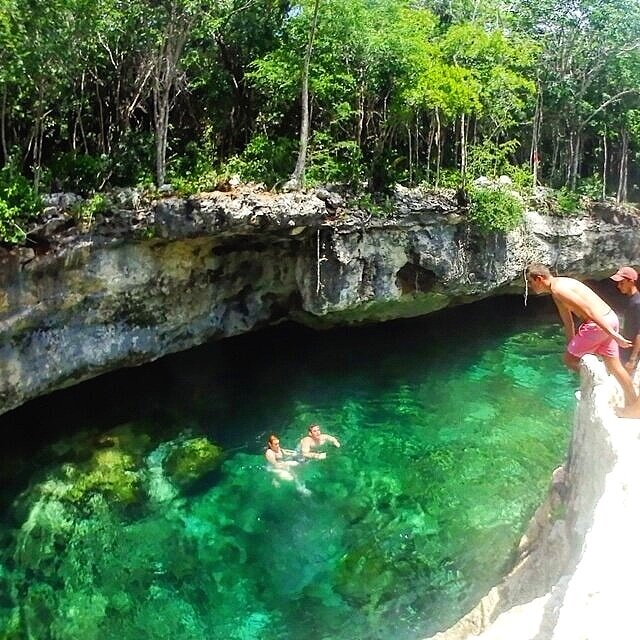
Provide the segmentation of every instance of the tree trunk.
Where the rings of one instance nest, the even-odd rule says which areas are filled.
[[[578,171],[581,151],[581,137],[580,132],[572,131],[569,138],[569,149],[570,155],[567,170],[567,186],[573,191],[575,191],[577,186]]]
[[[441,126],[438,108],[435,112],[436,124],[435,140],[436,146],[436,175],[435,186],[437,189],[439,185],[440,173],[441,161],[442,157],[441,138]]]
[[[530,155],[530,164],[532,171],[532,178],[534,187],[538,184],[539,176],[539,165],[540,161],[539,150],[539,143],[542,118],[542,99],[543,97],[541,89],[539,87],[537,95],[532,131],[532,139]]]
[[[294,170],[290,178],[291,182],[298,191],[304,186],[304,176],[309,135],[309,73],[310,63],[317,25],[320,0],[315,0],[313,18],[306,51],[303,68],[301,94],[301,121],[298,156]]]
[[[428,183],[430,179],[431,167],[431,158],[432,150],[435,134],[434,120],[430,119],[428,136],[427,143],[426,170],[425,178]]]
[[[2,103],[0,113],[0,142],[2,150],[3,156],[3,164],[6,164],[8,161],[8,152],[6,138],[6,113],[7,91],[6,83],[3,87]]]
[[[406,129],[408,137],[408,148],[409,170],[409,183],[412,184],[413,160],[412,138],[412,134],[411,129],[409,124],[407,124]]]
[[[607,138],[606,125],[603,135],[603,157],[602,180],[602,188],[601,197],[604,201],[606,197],[606,186],[608,166],[608,151]]]
[[[43,107],[44,91],[43,87],[39,87],[39,92],[36,111],[35,126],[34,134],[33,138],[34,142],[33,155],[33,185],[36,192],[39,190],[41,174],[42,150],[44,135],[45,119],[49,112],[44,112]]]
[[[358,114],[355,139],[358,145],[362,148],[362,139],[364,126],[365,110],[365,98],[364,100],[365,88],[364,81],[361,82],[358,92]]]
[[[158,188],[164,183],[166,175],[166,158],[168,142],[169,115],[175,99],[179,92],[180,78],[179,62],[185,45],[193,24],[193,17],[179,13],[177,5],[172,3],[171,9],[165,29],[162,41],[159,45],[152,63],[154,110],[154,122],[156,142],[156,179]]]
[[[154,111],[154,119],[156,130],[155,140],[156,144],[156,178],[158,188],[164,184],[166,175],[166,156],[168,141],[168,137],[169,107],[166,92],[156,97]]]
[[[624,128],[621,137],[621,148],[619,172],[618,190],[616,199],[618,203],[626,202],[627,197],[627,188],[628,166],[628,147],[629,137],[626,128]]]
[[[560,150],[560,137],[558,127],[554,125],[554,134],[552,137],[552,150],[551,167],[550,176],[552,183],[554,182],[558,172],[558,162]]]
[[[107,145],[107,138],[105,130],[105,122],[102,98],[100,94],[100,87],[96,77],[95,84],[96,98],[99,116],[99,133],[98,137],[101,153],[108,154],[110,153],[110,146]]]
[[[420,166],[420,159],[419,155],[420,143],[419,117],[417,114],[415,124],[415,169],[416,177],[419,178]]]
[[[460,128],[461,164],[461,185],[463,189],[466,184],[467,153],[467,148],[466,121],[464,112],[461,116]]]
[[[77,110],[75,116],[72,137],[72,147],[75,152],[77,148],[77,142],[78,130],[80,133],[85,154],[89,154],[89,151],[86,136],[82,119],[82,111],[86,76],[83,71],[81,78],[80,89],[80,93]]]

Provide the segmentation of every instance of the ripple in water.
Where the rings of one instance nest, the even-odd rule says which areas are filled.
[[[561,366],[562,336],[557,326],[493,326],[492,315],[481,307],[471,336],[465,331],[465,319],[455,314],[367,329],[319,334],[288,328],[228,341],[165,360],[142,370],[105,378],[46,400],[6,419],[29,421],[59,415],[51,430],[64,429],[74,434],[22,450],[11,453],[15,472],[5,484],[6,513],[0,533],[0,627],[3,637],[76,640],[137,639],[314,640],[415,640],[455,621],[502,575],[525,524],[545,492],[551,470],[562,460],[569,432],[573,380]],[[292,449],[311,421],[341,439],[341,449],[327,448],[328,458],[296,467],[297,483],[283,480],[265,470],[261,444],[272,430]],[[192,442],[199,448],[204,436],[226,448],[223,465],[181,484],[167,470],[172,453]],[[115,408],[88,419],[83,397],[102,392],[107,406],[115,385],[130,386]]]

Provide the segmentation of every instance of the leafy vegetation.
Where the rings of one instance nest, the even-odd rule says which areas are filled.
[[[555,212],[559,215],[564,216],[572,215],[578,211],[580,207],[580,194],[564,187],[556,192],[556,208]]]
[[[0,240],[11,243],[19,243],[25,239],[26,233],[23,227],[29,219],[39,212],[41,205],[41,199],[31,183],[26,177],[19,173],[14,162],[10,161],[0,169]]]
[[[88,199],[75,204],[72,208],[72,213],[75,218],[78,225],[87,230],[91,227],[96,215],[104,213],[109,209],[110,203],[106,196],[102,194],[96,194]]]
[[[524,191],[538,183],[620,201],[638,197],[640,141],[640,4],[629,0],[519,0],[506,5],[500,0],[443,2],[439,0],[256,0],[130,0],[50,0],[46,3],[0,0],[0,167],[12,166],[14,180],[27,179],[35,194],[69,188],[86,196],[109,187],[173,183],[181,193],[213,188],[220,179],[233,174],[271,186],[282,186],[295,170],[306,184],[337,182],[383,194],[392,183],[459,187],[479,176],[507,175]],[[15,240],[15,228],[31,210],[32,195],[19,188],[26,198],[18,203],[3,198],[1,237]],[[306,163],[298,167],[303,141]]]
[[[517,195],[502,187],[487,187],[473,188],[470,192],[471,204],[468,217],[472,225],[476,227],[480,232],[485,234],[493,232],[507,232],[516,228],[522,220],[524,213],[524,205]]]

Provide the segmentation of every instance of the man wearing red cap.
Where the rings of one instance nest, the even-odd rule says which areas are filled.
[[[624,312],[623,321],[623,335],[633,343],[631,349],[621,351],[621,359],[627,370],[630,374],[633,374],[637,366],[640,353],[640,293],[637,287],[638,274],[636,270],[629,266],[622,266],[610,279],[616,282],[617,289],[624,295],[629,297],[628,303]]]

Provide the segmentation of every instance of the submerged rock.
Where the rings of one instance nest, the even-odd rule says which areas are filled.
[[[336,583],[337,592],[348,601],[359,607],[371,607],[375,608],[379,601],[385,599],[393,592],[395,585],[395,577],[389,559],[385,557],[382,551],[372,544],[366,544],[350,551],[341,561]]]
[[[87,496],[96,491],[103,493],[112,500],[124,505],[131,504],[139,501],[144,495],[140,476],[136,471],[136,464],[133,457],[116,448],[110,448],[96,451],[90,464],[90,471],[76,475],[74,484],[68,496],[73,502],[85,500]]]
[[[179,442],[176,446],[167,456],[165,463],[165,473],[180,489],[188,489],[208,474],[217,469],[223,461],[223,452],[222,448],[214,444],[204,437],[199,437]]]
[[[58,558],[60,550],[64,549],[73,535],[75,528],[77,514],[61,499],[53,495],[64,489],[57,483],[51,481],[42,486],[40,495],[35,495],[26,519],[17,534],[13,559],[16,565],[23,571],[31,570],[40,575],[52,576],[56,574],[58,569]]]

